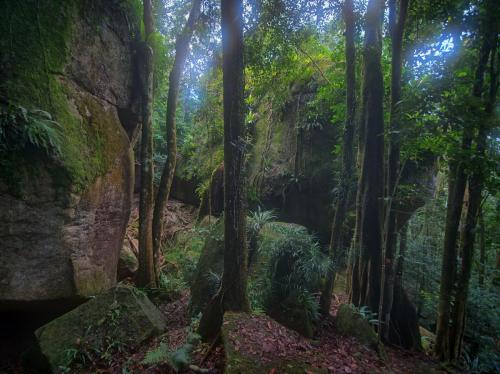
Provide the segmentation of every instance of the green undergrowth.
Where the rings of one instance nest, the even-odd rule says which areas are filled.
[[[184,372],[189,366],[191,364],[193,351],[198,347],[201,342],[200,336],[195,332],[198,330],[199,322],[199,318],[192,318],[190,325],[186,327],[186,343],[174,350],[168,347],[168,340],[167,336],[163,336],[158,346],[148,351],[141,363],[145,365],[154,365],[168,363],[175,372]]]
[[[160,277],[160,288],[164,289],[167,293],[178,294],[188,289],[193,280],[198,260],[206,238],[212,231],[211,227],[198,225],[193,228],[177,232],[172,240],[171,240],[164,246],[163,251],[165,258],[165,265]]]

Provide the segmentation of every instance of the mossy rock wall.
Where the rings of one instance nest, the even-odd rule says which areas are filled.
[[[315,88],[305,85],[291,90],[290,98],[280,114],[268,115],[269,110],[265,105],[261,105],[254,132],[254,147],[252,151],[249,172],[249,187],[267,209],[274,209],[279,215],[280,220],[297,223],[320,235],[322,239],[327,239],[331,224],[332,210],[331,211],[332,191],[335,186],[334,170],[336,158],[333,153],[340,136],[337,128],[330,123],[316,123],[307,117],[307,105],[316,98]]]
[[[11,1],[2,0],[0,19],[0,96],[4,110],[9,105],[48,112],[60,126],[60,154],[54,155],[33,145],[0,154],[0,239],[2,243],[2,255],[0,259],[0,300],[3,306],[16,308],[17,302],[69,299],[92,295],[115,285],[118,258],[130,211],[133,176],[133,157],[129,138],[135,131],[137,120],[136,76],[133,47],[136,35],[138,15],[133,9],[132,1],[76,0],[33,0]]]

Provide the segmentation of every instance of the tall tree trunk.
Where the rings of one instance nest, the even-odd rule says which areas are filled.
[[[485,272],[486,253],[485,236],[484,210],[481,208],[479,215],[479,243],[480,257],[479,262],[480,262],[478,275],[478,282],[481,287],[484,286]]]
[[[495,253],[495,275],[492,280],[492,285],[496,286],[500,285],[500,249],[498,246]],[[496,204],[495,215],[494,221],[498,222],[500,218],[500,200],[497,200]]]
[[[400,229],[399,252],[396,264],[395,287],[403,288],[403,281],[404,263],[406,252],[407,247],[408,229],[408,223],[405,223],[403,227]]]
[[[158,267],[163,227],[163,215],[168,199],[175,171],[177,153],[176,132],[176,113],[180,82],[185,63],[189,50],[189,45],[196,22],[200,14],[201,0],[193,0],[191,10],[187,21],[182,31],[178,36],[176,42],[174,63],[171,71],[169,75],[169,88],[167,100],[166,125],[166,134],[168,154],[163,170],[155,201],[153,220],[153,245],[156,275],[159,276],[159,271]]]
[[[389,0],[389,29],[392,41],[391,82],[391,102],[390,112],[388,165],[387,169],[386,202],[384,232],[384,258],[382,265],[381,299],[379,311],[380,325],[379,333],[382,340],[389,342],[390,318],[394,297],[395,266],[394,262],[397,242],[396,214],[396,193],[400,170],[400,112],[402,69],[403,60],[402,53],[403,38],[409,0]],[[399,14],[396,6],[399,2]]]
[[[456,266],[458,230],[461,217],[467,179],[464,166],[464,161],[457,158],[450,162],[449,189],[447,209],[441,278],[436,335],[435,355],[442,361],[451,361],[455,359],[456,343],[455,345],[456,328],[451,329],[450,323],[452,316],[452,300],[456,278]],[[481,101],[483,91],[484,75],[490,51],[489,43],[483,43],[480,52],[478,65],[476,69],[473,90],[473,95]],[[466,154],[470,151],[472,143],[473,129],[471,125],[467,124],[463,131],[461,153]],[[458,289],[456,297],[467,298],[467,291]],[[464,236],[464,241],[474,241],[473,237]],[[463,253],[466,263],[470,254]],[[463,268],[462,269],[461,283],[465,280]],[[465,247],[462,245],[461,250],[469,250]],[[469,197],[469,212],[471,202]],[[456,316],[457,309],[453,312]],[[466,218],[469,219],[469,213]]]
[[[455,281],[458,231],[462,209],[462,204],[466,182],[466,176],[463,167],[463,163],[458,160],[452,160],[449,167],[448,190],[447,206],[441,276],[436,333],[435,355],[446,362],[449,358],[449,346],[448,341],[449,325],[453,287]],[[471,140],[465,129],[462,139],[462,149],[470,149]]]
[[[356,304],[368,306],[372,311],[378,311],[380,295],[382,240],[382,219],[381,215],[383,196],[384,133],[383,102],[384,91],[381,58],[382,37],[381,32],[385,2],[381,0],[370,0],[367,7],[364,48],[363,80],[363,102],[364,134],[360,189],[361,203],[359,270],[359,298]]]
[[[200,322],[200,332],[205,339],[213,338],[220,329],[224,311],[249,311],[249,304],[247,294],[247,257],[244,170],[244,160],[246,141],[244,90],[243,29],[243,7],[242,0],[221,0],[223,60],[223,92],[224,122],[224,269],[220,288],[217,294],[207,307]]]
[[[460,358],[462,351],[462,344],[465,327],[465,312],[473,263],[476,226],[481,203],[485,176],[484,163],[482,162],[474,166],[468,178],[468,184],[469,198],[465,221],[462,234],[461,249],[462,258],[461,269],[457,283],[457,289],[453,308],[450,332],[450,349],[451,359],[455,360]],[[476,141],[476,148],[475,157],[479,160],[484,160],[489,121],[491,121],[496,100],[497,85],[496,72],[496,56],[497,34],[496,30],[486,37],[485,43],[487,45],[482,49],[486,55],[491,52],[490,73],[490,84],[489,97],[487,101],[485,109],[486,115],[486,120],[480,120]]]
[[[143,74],[142,77],[142,124],[141,147],[141,181],[139,211],[139,266],[137,280],[137,285],[145,287],[152,287],[156,286],[156,279],[155,275],[152,236],[153,192],[153,166],[152,113],[153,89],[153,50],[148,44],[150,35],[153,33],[153,18],[151,0],[143,0],[144,10],[145,41],[141,47],[142,51]]]
[[[332,265],[329,271],[326,284],[320,299],[320,312],[324,315],[328,315],[330,308],[336,273],[336,267],[343,254],[343,244],[341,240],[342,234],[342,230],[347,212],[348,202],[352,192],[354,180],[354,173],[355,165],[353,144],[355,128],[356,95],[355,90],[355,21],[353,0],[347,0],[344,2],[343,13],[345,24],[346,85],[346,120],[343,138],[342,172],[341,176],[337,203],[331,233],[329,248],[329,254]]]

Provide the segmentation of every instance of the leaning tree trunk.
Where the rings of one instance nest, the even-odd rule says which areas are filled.
[[[169,88],[167,100],[166,125],[166,133],[168,154],[161,177],[155,202],[152,228],[153,236],[153,246],[156,268],[156,275],[159,276],[159,255],[160,251],[163,227],[163,213],[168,200],[175,171],[177,153],[176,130],[176,113],[180,81],[189,50],[189,45],[196,22],[199,17],[201,4],[201,0],[193,0],[191,10],[187,21],[182,32],[177,38],[176,42],[174,63],[169,76]]]
[[[497,33],[494,29],[485,42],[488,46],[483,50],[486,55],[490,52],[490,83],[489,98],[486,104],[486,120],[480,121],[476,140],[476,146],[475,159],[480,161],[472,168],[471,174],[468,179],[468,184],[469,198],[465,221],[462,234],[461,249],[462,258],[461,269],[457,282],[457,289],[452,314],[450,333],[450,352],[452,361],[460,358],[462,351],[462,344],[465,327],[465,312],[473,263],[475,235],[477,223],[482,197],[485,175],[485,167],[484,163],[488,128],[488,122],[493,118],[493,109],[495,106],[497,90],[496,67],[496,55]]]
[[[215,337],[220,329],[224,311],[249,311],[249,304],[247,294],[247,254],[245,200],[244,175],[244,159],[246,143],[246,135],[244,119],[245,114],[244,93],[243,26],[243,7],[242,0],[221,0],[223,60],[223,97],[224,119],[224,269],[220,288],[217,294],[207,307],[200,322],[200,332],[205,340]]]
[[[395,266],[395,259],[397,239],[396,216],[396,194],[400,172],[400,112],[402,67],[403,61],[402,50],[403,38],[409,0],[399,0],[399,13],[397,17],[397,0],[389,0],[389,27],[392,41],[391,82],[391,93],[388,161],[386,186],[387,204],[385,211],[384,238],[384,257],[382,265],[381,297],[379,311],[380,326],[379,335],[385,342],[389,342],[390,319],[394,298]]]
[[[370,0],[367,7],[364,48],[363,85],[363,102],[364,134],[360,189],[361,203],[359,270],[359,298],[356,304],[368,306],[372,311],[378,311],[380,295],[382,241],[382,218],[380,212],[382,211],[383,189],[384,137],[383,100],[384,92],[381,59],[382,36],[381,32],[385,2],[381,0]]]
[[[153,49],[148,45],[149,37],[153,32],[153,18],[151,0],[144,0],[144,11],[145,41],[141,47],[142,53],[143,72],[142,77],[142,124],[141,147],[141,181],[139,211],[139,266],[137,280],[137,284],[141,286],[155,287],[156,283],[154,264],[152,233],[153,197],[153,163],[152,116],[153,86]]]
[[[355,91],[355,21],[353,0],[346,0],[343,9],[345,24],[346,84],[346,122],[343,137],[343,147],[342,170],[335,214],[332,226],[329,248],[329,254],[332,265],[328,273],[327,280],[320,299],[320,312],[324,315],[328,315],[330,308],[336,273],[336,267],[343,254],[342,248],[343,244],[341,240],[343,227],[347,211],[348,204],[352,191],[354,171],[354,151],[353,146],[355,127],[355,106],[356,102]]]
[[[467,181],[464,164],[465,160],[461,160],[457,157],[450,164],[449,186],[445,232],[441,278],[436,333],[435,355],[442,361],[451,361],[455,359],[455,343],[451,340],[451,336],[456,334],[452,331],[450,324],[452,316],[452,298],[454,291],[454,285],[456,281],[456,265],[458,233],[464,198]],[[476,70],[473,91],[473,96],[481,100],[483,91],[484,75],[490,50],[487,43],[484,43],[480,51],[479,61]],[[463,132],[461,150],[461,154],[465,155],[469,153],[472,145],[473,129],[470,124],[467,124]]]

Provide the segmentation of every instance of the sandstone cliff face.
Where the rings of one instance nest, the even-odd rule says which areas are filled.
[[[316,97],[316,89],[312,81],[309,85],[292,87],[289,100],[280,116],[269,116],[265,107],[260,108],[260,117],[257,122],[254,136],[255,142],[249,166],[249,184],[259,197],[262,204],[267,209],[274,209],[283,221],[297,223],[318,234],[324,241],[328,240],[332,214],[332,191],[335,186],[334,168],[337,161],[333,151],[341,136],[338,129],[329,122],[327,113],[321,118],[312,119],[308,117],[307,106]]]
[[[60,126],[60,152],[55,155],[28,143],[24,145],[2,144],[0,152],[0,242],[2,246],[0,260],[0,304],[7,306],[20,302],[71,299],[92,295],[109,288],[115,284],[118,258],[130,211],[133,177],[133,156],[129,139],[137,123],[134,89],[134,63],[133,50],[135,27],[132,7],[125,1],[84,1],[25,0],[17,2],[5,2],[0,19],[0,97],[3,102],[2,120],[8,121],[6,114],[13,107],[47,111]],[[15,127],[16,123],[6,124]]]

